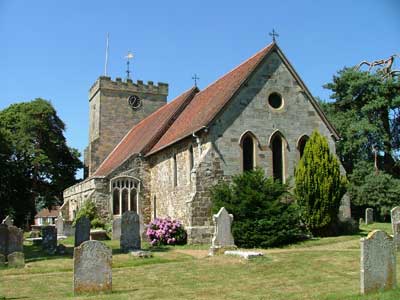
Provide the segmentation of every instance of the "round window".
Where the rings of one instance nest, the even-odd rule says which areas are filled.
[[[276,93],[271,93],[268,99],[269,104],[272,108],[276,109],[280,108],[283,104],[282,96],[280,94]]]

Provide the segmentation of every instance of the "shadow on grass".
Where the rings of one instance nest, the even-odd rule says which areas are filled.
[[[66,258],[72,258],[73,256],[73,246],[66,246],[65,254],[57,254],[51,255],[42,250],[42,247],[39,245],[26,245],[25,243],[24,248],[25,262],[31,262],[45,260],[57,259]]]

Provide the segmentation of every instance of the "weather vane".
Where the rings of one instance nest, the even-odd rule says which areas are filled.
[[[127,79],[130,79],[130,73],[131,73],[129,68],[130,64],[130,60],[134,57],[132,53],[129,50],[128,53],[125,57],[127,60],[127,72],[126,70],[127,75]]]
[[[197,80],[201,78],[197,77],[197,74],[193,74],[195,75],[191,78],[194,80],[195,87],[197,87]]]
[[[276,37],[279,37],[279,35],[273,28],[272,32],[269,33],[270,37],[271,35],[272,37],[273,42],[276,42]]]

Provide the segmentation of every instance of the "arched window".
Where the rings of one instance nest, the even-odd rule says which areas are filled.
[[[138,197],[139,181],[132,177],[118,177],[111,180],[110,189],[111,187],[112,197],[111,201],[112,205],[112,210],[114,215],[122,215],[126,211],[130,210],[139,213],[138,208]]]
[[[253,170],[255,165],[254,160],[254,144],[253,137],[249,134],[247,134],[243,137],[242,142],[242,162],[243,172]]]
[[[120,213],[120,192],[118,188],[115,188],[113,191],[113,214],[115,215],[119,215]]]
[[[121,200],[122,198],[122,214],[127,211],[128,211],[129,207],[129,196],[128,189],[124,188],[122,191]]]
[[[132,188],[130,194],[130,210],[133,211],[137,212],[137,193],[135,188]]]
[[[285,143],[281,135],[282,134],[277,133],[272,136],[271,142],[270,140],[270,145],[272,152],[272,162],[273,176],[275,180],[280,180],[278,181],[284,182],[284,145]]]
[[[307,135],[304,135],[300,137],[297,143],[297,150],[298,148],[300,159],[303,156],[304,150],[307,142],[309,138]]]

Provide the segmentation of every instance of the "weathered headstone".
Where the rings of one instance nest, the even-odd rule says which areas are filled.
[[[0,267],[4,267],[5,265],[5,256],[2,254],[0,254]]]
[[[400,222],[395,222],[397,223],[392,223],[393,231],[393,240],[395,247],[396,250],[400,250]]]
[[[236,248],[233,236],[231,232],[231,228],[233,220],[233,215],[228,213],[228,212],[223,206],[216,215],[213,215],[213,220],[215,227],[215,231],[212,240],[212,244],[210,250],[210,255],[214,255],[218,252],[222,252],[225,250],[232,249]]]
[[[400,208],[398,205],[391,210],[391,222],[393,234],[395,234],[395,228],[394,224],[400,222]]]
[[[13,224],[13,219],[9,216],[7,214],[6,218],[2,221],[2,224],[4,224],[8,226],[12,226]]]
[[[59,215],[55,222],[55,223],[57,230],[57,235],[64,235],[64,220],[61,215]]]
[[[90,238],[90,220],[86,217],[85,216],[80,218],[76,221],[75,230],[75,247],[79,246],[82,243],[89,240]]]
[[[8,226],[4,224],[0,224],[0,254],[7,256],[8,254],[8,245],[9,235]]]
[[[396,259],[393,242],[392,238],[383,231],[375,230],[368,234],[367,238],[362,238],[360,242],[361,242],[360,284],[361,293],[364,294],[382,289],[390,289],[395,287],[396,283]]]
[[[73,283],[74,293],[76,294],[88,292],[111,292],[112,288],[112,250],[100,241],[86,241],[74,249],[74,274]]]
[[[23,252],[23,230],[14,226],[8,226],[8,249],[7,254],[15,252]]]
[[[140,227],[139,215],[133,211],[127,211],[122,215],[121,222],[121,228],[120,247],[123,252],[128,252],[132,250],[137,250],[141,248]]]
[[[65,236],[74,236],[75,234],[75,229],[72,224],[74,222],[70,221],[64,221],[63,228],[63,232]]]
[[[365,211],[365,224],[372,224],[373,222],[373,209],[371,208],[367,208]]]
[[[8,263],[8,267],[21,268],[22,268],[25,266],[24,253],[20,252],[13,252],[7,256]]]
[[[121,236],[121,217],[116,217],[113,219],[112,228],[112,239],[115,240],[119,240]]]
[[[48,253],[50,254],[54,254],[56,252],[57,248],[57,228],[54,226],[44,226],[41,231],[42,233],[42,249]]]

